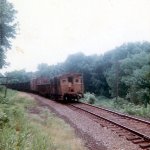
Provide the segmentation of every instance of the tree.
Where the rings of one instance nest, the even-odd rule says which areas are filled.
[[[150,50],[150,43],[148,42],[137,42],[133,43],[127,43],[115,48],[115,49],[104,54],[103,59],[105,62],[104,67],[105,65],[105,76],[107,81],[110,88],[110,93],[112,97],[116,97],[118,96],[123,98],[126,97],[127,94],[129,90],[130,86],[127,82],[129,81],[131,84],[131,79],[130,81],[129,80],[128,75],[131,75],[135,70],[144,66],[146,62],[145,58],[145,53],[149,54]],[[135,91],[135,89],[132,90]]]
[[[27,72],[23,69],[21,70],[15,70],[11,72],[6,72],[5,75],[6,76],[10,78],[9,81],[9,83],[18,83],[27,82],[31,80],[33,75],[35,75],[31,72]]]
[[[36,77],[43,77],[41,76],[45,77],[43,76],[50,78],[54,78],[52,77],[57,76],[63,73],[64,73],[64,68],[62,64],[60,63],[59,63],[55,65],[50,65],[49,67],[49,65],[45,63],[42,63],[38,65],[37,69],[38,69],[35,74]]]
[[[6,63],[6,59],[5,61],[6,57],[5,54],[7,50],[11,48],[11,43],[10,39],[13,38],[15,38],[16,32],[16,27],[17,23],[15,23],[15,17],[16,11],[11,3],[10,3],[6,0],[0,0],[0,68],[2,68]]]
[[[124,73],[124,77],[123,75],[121,81],[127,85],[128,87],[128,92],[127,97],[132,101],[137,104],[141,103],[141,104],[145,103],[145,107],[149,102],[150,96],[150,79],[149,81],[150,65],[149,63],[150,59],[150,53],[146,49],[142,49],[145,50],[141,52],[141,53],[133,55],[129,58],[124,59],[122,62],[121,68]],[[150,47],[149,48],[150,50]]]

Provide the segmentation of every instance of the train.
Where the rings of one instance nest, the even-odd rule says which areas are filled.
[[[77,101],[84,96],[84,92],[83,75],[80,73],[68,73],[61,75],[50,78],[42,76],[43,77],[32,78],[30,81],[22,83],[12,83],[7,85],[8,88],[14,89],[20,91],[35,93],[39,94],[40,95],[51,99],[69,102],[70,101]]]

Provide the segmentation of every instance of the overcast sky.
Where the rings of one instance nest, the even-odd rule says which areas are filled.
[[[100,54],[112,49],[122,44],[127,42],[142,41],[150,41],[150,0],[8,0],[13,3],[16,10],[18,11],[17,18],[19,22],[19,34],[15,40],[13,40],[13,45],[12,49],[7,54],[7,61],[11,63],[11,64],[7,69],[3,69],[3,71],[11,71],[17,69],[22,69],[24,68],[28,71],[35,71],[38,64],[42,63],[55,64],[62,62],[66,59],[68,55],[78,52],[82,52],[87,55],[94,54]]]

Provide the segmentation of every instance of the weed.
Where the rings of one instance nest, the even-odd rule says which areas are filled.
[[[110,99],[99,96],[98,98],[97,96],[97,99],[94,105],[103,106],[119,111],[125,113],[132,115],[139,116],[147,118],[150,118],[150,105],[148,105],[147,109],[146,107],[145,109],[143,105],[136,105],[133,103],[129,102],[126,100],[122,98],[118,98],[117,100],[115,99]]]
[[[96,98],[94,94],[92,92],[92,94],[88,92],[89,93],[85,93],[84,96],[85,97],[81,99],[81,101],[85,101],[90,104],[94,104],[96,100]]]

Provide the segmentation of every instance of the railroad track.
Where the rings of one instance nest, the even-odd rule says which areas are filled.
[[[150,150],[150,122],[127,115],[116,112],[100,107],[93,106],[85,103],[77,103],[73,104],[70,104],[67,106],[76,111],[79,111],[80,113],[84,113],[90,117],[92,119],[101,125],[101,126],[106,127],[110,129],[114,132],[116,132],[119,136],[123,136],[126,137],[127,140],[131,141],[135,144],[138,144],[140,147],[141,148],[145,150]]]

